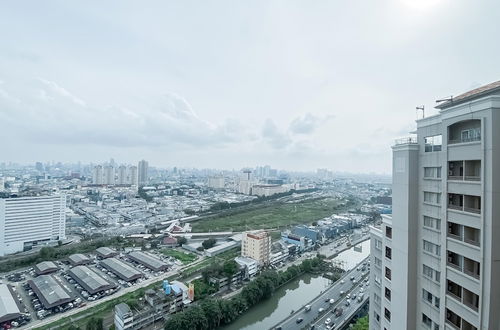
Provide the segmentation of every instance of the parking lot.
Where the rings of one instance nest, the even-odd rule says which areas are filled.
[[[0,330],[28,326],[33,319],[40,320],[84,306],[88,303],[110,296],[124,288],[130,288],[141,283],[146,280],[159,277],[179,267],[173,258],[157,253],[149,253],[148,257],[160,264],[167,265],[161,270],[153,270],[133,260],[126,253],[120,253],[113,257],[113,262],[121,265],[137,274],[133,280],[128,281],[121,278],[120,274],[103,266],[103,260],[95,254],[87,254],[89,262],[84,265],[72,266],[68,260],[54,261],[56,267],[48,273],[38,275],[36,266],[10,273],[0,277],[0,281],[10,285],[12,289],[12,295],[19,303],[19,309],[22,315],[18,318],[0,324]]]

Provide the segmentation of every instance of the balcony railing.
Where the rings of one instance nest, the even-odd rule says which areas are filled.
[[[465,181],[480,181],[481,179],[481,177],[479,176],[465,176]]]
[[[450,238],[457,240],[462,241],[462,237],[459,235],[458,235],[448,232],[447,235]]]
[[[480,246],[480,242],[476,240],[472,240],[467,238],[464,238],[464,242],[472,245],[479,246]]]
[[[447,295],[448,295],[454,299],[460,302],[462,302],[462,301],[461,297],[458,296],[454,293],[448,290],[447,291]]]
[[[460,327],[455,324],[450,320],[446,319],[446,324],[450,325],[451,327],[455,329],[460,330]]]
[[[477,137],[463,138],[457,139],[453,139],[448,141],[448,144],[452,144],[465,143],[472,142],[481,141],[481,137],[479,136],[475,136]]]
[[[448,204],[448,208],[452,209],[457,210],[463,211],[463,206],[452,204]]]
[[[412,144],[418,144],[417,137],[406,137],[404,138],[396,139],[395,141],[395,145]]]
[[[480,275],[472,271],[465,269],[464,268],[463,272],[468,275],[477,279],[479,279],[480,276],[478,276]]]
[[[452,263],[448,261],[447,260],[447,265],[459,271],[462,271],[462,267],[459,265]]]
[[[481,209],[473,208],[469,207],[465,207],[464,206],[463,211],[473,213],[479,214],[481,213]]]
[[[448,178],[448,180],[452,180],[461,181],[463,180],[463,176],[449,175]]]
[[[478,312],[478,308],[479,307],[475,306],[469,302],[468,302],[464,300],[462,302],[463,304],[476,312]]]

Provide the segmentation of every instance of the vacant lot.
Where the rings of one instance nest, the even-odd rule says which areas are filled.
[[[167,249],[162,249],[161,252],[165,255],[173,257],[178,260],[182,262],[184,264],[188,264],[196,260],[197,256],[193,254],[189,253],[185,253],[171,248],[165,248]]]
[[[332,214],[339,210],[337,207],[340,202],[332,198],[323,198],[319,199],[313,199],[292,203],[278,202],[264,205],[260,208],[240,211],[236,210],[232,213],[228,213],[198,221],[193,223],[193,232],[220,231],[241,231],[253,229],[284,228],[291,225],[305,223],[310,223]]]

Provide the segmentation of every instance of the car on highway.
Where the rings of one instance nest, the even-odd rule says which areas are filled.
[[[303,318],[297,318],[296,321],[297,324],[301,323],[302,321],[303,323]]]
[[[340,291],[339,296],[343,296],[345,293],[344,291]]]
[[[350,301],[348,298],[345,302],[345,306],[350,306]]]
[[[327,318],[324,323],[326,324],[324,325],[329,325],[331,323],[331,319],[329,318]]]
[[[340,284],[344,284],[345,282],[346,281],[342,280],[341,279]]]
[[[319,308],[318,311],[318,313],[323,313],[325,309],[323,308]]]
[[[307,312],[311,310],[311,305],[306,305],[305,308],[306,313]]]
[[[346,297],[347,300],[349,300],[351,296],[349,295],[351,294],[347,294]]]
[[[343,309],[339,307],[335,309],[335,316],[338,317],[342,315],[343,313]]]
[[[330,305],[332,305],[336,302],[335,301],[333,298],[329,300]]]

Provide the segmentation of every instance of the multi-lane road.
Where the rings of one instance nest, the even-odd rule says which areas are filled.
[[[342,278],[320,295],[310,302],[304,302],[304,306],[299,311],[293,311],[289,317],[275,326],[274,329],[300,330],[313,325],[317,328],[321,325],[326,330],[325,319],[330,318],[329,326],[342,323],[344,318],[352,312],[351,308],[357,308],[358,304],[357,299],[349,299],[351,305],[345,306],[346,298],[348,294],[352,297],[353,294],[358,294],[361,290],[361,284],[366,297],[368,294],[365,279],[368,279],[369,269],[368,258],[366,258],[355,268],[343,275]],[[336,308],[342,308],[344,312],[337,318],[334,312]],[[306,310],[305,305],[310,306],[310,310]],[[335,326],[330,328],[335,329]]]

